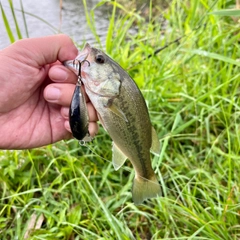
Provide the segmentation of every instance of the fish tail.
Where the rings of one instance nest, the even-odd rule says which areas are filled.
[[[138,176],[135,177],[133,184],[132,190],[132,194],[133,200],[136,205],[141,204],[145,199],[149,198],[153,198],[158,196],[161,195],[161,188],[159,183],[155,175],[155,174],[149,179],[145,179]]]

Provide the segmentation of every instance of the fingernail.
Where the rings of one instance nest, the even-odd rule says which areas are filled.
[[[66,81],[68,77],[68,73],[64,70],[60,68],[58,68],[53,71],[55,71],[53,77],[55,78],[52,80],[62,81]]]
[[[54,87],[49,87],[46,91],[46,97],[48,101],[52,101],[52,102],[56,101],[60,98],[61,94],[61,92],[58,88]]]

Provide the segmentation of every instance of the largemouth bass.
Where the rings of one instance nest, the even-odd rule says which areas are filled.
[[[150,150],[158,154],[160,151],[160,144],[156,133],[151,124],[147,107],[144,99],[138,87],[131,77],[114,61],[110,57],[100,50],[92,47],[87,43],[84,48],[79,54],[75,60],[65,61],[64,65],[71,69],[78,75],[81,69],[81,79],[85,87],[85,90],[97,112],[99,120],[105,129],[109,134],[113,141],[113,145],[112,149],[113,153],[112,159],[115,170],[118,170],[124,163],[127,158],[130,160],[135,170],[135,176],[132,189],[133,202],[138,205],[148,198],[156,197],[161,194],[161,189],[151,165]],[[79,65],[76,64],[76,60],[78,60]]]

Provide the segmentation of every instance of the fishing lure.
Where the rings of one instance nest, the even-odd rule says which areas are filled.
[[[79,60],[75,59],[74,61],[73,59],[73,66],[78,67],[78,79],[73,95],[70,106],[69,113],[69,121],[71,130],[74,138],[75,138],[83,143],[87,142],[92,141],[93,138],[90,135],[88,130],[89,122],[89,117],[88,115],[86,102],[81,85],[82,87],[81,74],[81,64],[86,61],[90,66],[90,64],[87,60],[83,60],[81,63]]]

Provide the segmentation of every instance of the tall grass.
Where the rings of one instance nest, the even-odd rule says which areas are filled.
[[[2,239],[34,239],[217,239],[240,239],[240,195],[239,191],[240,173],[240,152],[239,61],[239,26],[232,17],[222,16],[219,10],[233,7],[223,0],[217,1],[175,0],[165,9],[153,5],[154,15],[149,7],[147,16],[131,7],[129,11],[117,1],[104,1],[113,8],[105,45],[101,43],[112,57],[130,73],[142,90],[149,108],[152,122],[158,133],[161,145],[160,157],[153,156],[153,166],[162,186],[163,196],[156,199],[152,199],[137,207],[132,203],[131,189],[134,172],[129,161],[116,173],[111,165],[111,141],[108,135],[101,129],[94,142],[88,146],[80,146],[74,139],[30,151],[0,151],[0,235]],[[157,54],[154,54],[155,50],[184,35],[179,42],[170,46]],[[38,228],[26,234],[31,222],[40,223]],[[93,10],[88,21],[94,32]],[[36,217],[44,217],[43,223]],[[160,14],[165,22],[160,21]]]

